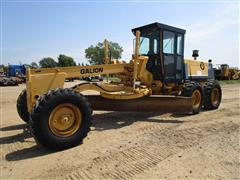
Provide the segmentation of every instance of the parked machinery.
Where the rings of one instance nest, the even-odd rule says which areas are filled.
[[[87,135],[90,128],[92,116],[92,110],[124,111],[159,112],[182,112],[196,114],[203,108],[206,110],[216,109],[220,106],[222,92],[219,84],[209,72],[213,72],[212,66],[208,62],[183,58],[184,50],[184,42],[185,30],[159,23],[155,23],[133,29],[132,31],[135,36],[135,51],[129,63],[121,62],[110,63],[109,54],[108,42],[105,40],[105,64],[100,65],[68,67],[54,68],[28,69],[27,74],[26,89],[19,96],[17,103],[17,109],[20,116],[24,121],[29,123],[31,131],[37,142],[49,148],[56,149],[65,149],[79,144]],[[79,84],[71,88],[63,88],[64,80],[68,78],[83,76],[87,76],[108,75],[113,74],[122,80],[117,83],[113,83],[104,81],[97,83],[90,82]],[[89,95],[85,96],[80,93],[87,90],[96,90],[100,95]],[[196,60],[198,53],[195,51],[193,55]]]
[[[219,65],[218,66],[218,67],[214,69],[215,79],[220,80],[236,80],[240,78],[240,72],[237,68],[229,67],[229,65],[227,64],[221,64]]]

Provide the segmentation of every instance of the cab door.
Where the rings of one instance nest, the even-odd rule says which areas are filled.
[[[173,32],[164,30],[163,33],[163,48],[162,46],[163,52],[163,57],[164,75],[164,81],[167,83],[176,81],[175,80],[175,45],[175,33]]]
[[[182,80],[183,79],[184,67],[184,35],[179,33],[176,33],[176,57],[175,55],[176,59],[175,61],[176,65],[176,82],[178,82]]]
[[[163,55],[164,78],[164,82],[169,83],[175,83],[181,81],[183,78],[183,35],[175,32],[164,30],[163,33],[163,45],[162,49]]]

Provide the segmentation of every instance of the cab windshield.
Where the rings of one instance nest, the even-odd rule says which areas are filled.
[[[158,53],[159,46],[158,43],[158,34],[159,33],[156,32],[152,33],[146,36],[141,36],[140,39],[140,47],[139,51],[140,55],[144,55],[146,56],[156,54]]]

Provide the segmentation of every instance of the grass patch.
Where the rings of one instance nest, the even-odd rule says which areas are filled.
[[[222,80],[218,82],[222,85],[229,84],[240,84],[240,80]]]

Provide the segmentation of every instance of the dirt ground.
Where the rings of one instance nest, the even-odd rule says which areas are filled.
[[[240,179],[240,151],[239,140],[240,110],[239,106],[240,98],[240,84],[233,85],[222,85],[223,97],[221,106],[218,110],[202,112],[198,115],[186,116],[174,114],[146,113],[116,112],[94,112],[94,117],[91,131],[82,144],[74,148],[59,152],[51,152],[37,145],[29,132],[25,123],[19,119],[15,106],[18,94],[25,88],[23,84],[18,87],[1,87],[1,104],[0,108],[1,114],[0,134],[1,156],[1,179],[102,179],[213,179]],[[74,83],[66,83],[70,86]]]

